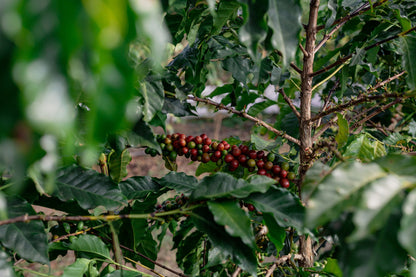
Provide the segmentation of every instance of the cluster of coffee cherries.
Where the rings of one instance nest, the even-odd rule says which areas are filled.
[[[169,211],[181,208],[183,206],[188,202],[189,198],[187,197],[183,194],[179,195],[177,195],[173,198],[170,198],[164,201],[160,204],[157,204],[155,207],[155,213],[157,213]],[[177,217],[181,216],[177,214],[176,214]],[[171,218],[167,218],[168,221]]]
[[[294,180],[296,176],[294,172],[289,172],[290,166],[288,162],[278,163],[274,153],[266,153],[262,150],[257,151],[244,144],[238,145],[231,145],[225,141],[212,141],[205,133],[198,136],[189,136],[179,133],[175,133],[170,135],[158,135],[157,140],[162,150],[162,155],[172,161],[176,160],[177,156],[184,156],[194,161],[199,161],[203,163],[214,162],[220,167],[225,162],[229,171],[236,171],[240,166],[245,168],[249,171],[275,179],[282,187],[287,188],[290,186],[290,181]],[[146,153],[154,156],[156,150],[147,148]]]

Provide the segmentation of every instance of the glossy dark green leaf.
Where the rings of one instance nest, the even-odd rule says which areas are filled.
[[[247,77],[250,71],[250,62],[248,59],[241,56],[233,56],[228,58],[227,58],[223,61],[223,65],[224,69],[232,73],[233,78],[238,81],[242,83],[246,83]]]
[[[230,236],[225,230],[223,226],[216,224],[212,215],[206,208],[199,208],[194,210],[191,216],[192,220],[199,231],[206,233],[214,247],[221,249],[224,254],[231,256],[233,261],[245,271],[257,277],[257,259],[252,249],[242,242],[240,238]]]
[[[162,109],[164,102],[164,90],[162,84],[156,81],[146,82],[141,84],[139,89],[140,95],[143,99],[144,103],[143,104],[143,111],[144,121],[148,122],[152,119],[157,112]]]
[[[0,276],[5,277],[15,277],[15,274],[12,268],[12,266],[10,262],[8,261],[9,257],[4,251],[0,250]]]
[[[49,262],[48,254],[47,235],[45,231],[43,223],[38,221],[31,221],[29,222],[19,222],[0,226],[0,240],[3,246],[16,252],[21,257],[30,261],[48,264]],[[31,205],[25,201],[16,197],[6,197],[8,217],[13,218],[27,214],[28,215],[34,215],[36,214]]]
[[[62,201],[76,201],[83,209],[92,209],[101,205],[102,206],[109,210],[114,210],[126,204],[126,200],[122,193],[112,181],[110,178],[93,170],[88,170],[75,165],[60,170],[57,174],[57,188],[55,195]]]
[[[157,142],[154,134],[152,130],[148,124],[142,120],[139,120],[136,124],[133,129],[133,132],[128,134],[128,139],[129,143],[133,146],[146,146],[152,148],[153,148],[159,151],[159,154],[161,151],[160,146]]]
[[[255,134],[251,134],[251,141],[255,146],[257,150],[264,150],[266,151],[278,153],[279,148],[282,144],[282,142],[280,138],[279,138],[272,140],[266,140],[259,136]]]
[[[383,229],[375,235],[350,245],[342,250],[346,251],[342,266],[343,272],[343,276],[350,276],[354,277],[367,276],[385,276],[389,273],[397,272],[403,269],[407,255],[403,248],[400,246],[396,235],[400,227],[400,218],[397,214],[393,214]]]
[[[357,210],[354,214],[353,219],[356,228],[352,235],[349,237],[349,241],[353,241],[365,238],[370,234],[382,227],[386,222],[391,212],[399,206],[403,199],[403,195],[401,193],[406,184],[404,179],[396,175],[392,174],[374,181],[366,187],[362,195],[361,205],[357,206]]]
[[[305,214],[305,208],[301,203],[298,197],[293,194],[286,189],[272,187],[265,193],[258,193],[251,195],[248,199],[249,202],[253,203],[257,210],[265,213],[269,213],[273,216],[275,221],[282,227],[294,227],[300,232],[302,232],[304,228],[303,225],[303,221]]]
[[[88,273],[90,267],[95,265],[95,261],[84,258],[79,258],[75,260],[75,262],[65,267],[62,277],[74,277],[83,276]]]
[[[302,12],[299,1],[295,0],[269,0],[268,19],[268,24],[273,30],[272,43],[275,48],[282,52],[283,56],[284,65],[288,66],[290,62],[294,60],[295,53],[298,46],[298,34],[302,28],[301,21]]]
[[[355,157],[367,162],[386,155],[387,153],[383,143],[373,138],[367,133],[364,133],[359,135],[348,145],[344,155],[345,156]]]
[[[359,191],[373,181],[386,176],[386,172],[382,168],[375,164],[363,164],[354,161],[352,162],[347,162],[337,167],[328,175],[324,178],[312,195],[308,203],[308,208],[306,212],[306,223],[308,227],[313,227],[321,225],[337,217],[350,206],[356,206],[358,203],[358,199]]]
[[[401,49],[403,53],[403,65],[407,72],[407,78],[406,76],[407,83],[409,87],[412,91],[416,89],[416,62],[414,58],[413,57],[414,53],[416,53],[416,36],[412,35],[407,35],[409,36],[401,37],[400,39],[400,43]]]
[[[408,195],[403,205],[403,216],[400,225],[400,229],[398,233],[398,237],[401,245],[414,257],[416,253],[416,238],[415,234],[416,230],[416,191],[414,188]]]
[[[134,271],[124,270],[116,270],[112,272],[105,275],[103,276],[106,277],[139,277],[143,276],[142,274]]]
[[[169,173],[159,180],[160,185],[163,186],[173,189],[179,193],[183,193],[188,196],[198,187],[198,180],[194,177],[186,174],[182,172],[169,172]]]
[[[263,218],[264,222],[268,229],[268,231],[267,236],[274,245],[276,249],[277,253],[278,253],[283,249],[285,242],[286,236],[286,232],[285,228],[278,225],[273,215],[269,213],[265,213],[264,215],[263,213]]]
[[[127,166],[130,162],[132,158],[129,150],[127,149],[126,149],[121,152],[117,152],[115,151],[111,152],[108,156],[108,162],[109,172],[110,176],[115,183],[117,183],[121,182],[123,178],[125,178],[128,174],[127,170]]]
[[[199,176],[204,173],[210,173],[215,172],[215,171],[218,167],[219,166],[215,163],[211,161],[207,162],[209,163],[201,163],[199,164],[197,169],[195,173],[195,176]]]
[[[122,193],[129,199],[140,199],[144,198],[148,195],[153,193],[155,194],[159,192],[161,188],[158,182],[157,182],[152,178],[148,176],[133,176],[119,183],[119,187]]]
[[[338,123],[338,132],[335,138],[338,144],[338,148],[340,148],[346,144],[348,140],[349,132],[349,127],[348,122],[344,117],[343,115],[339,114],[337,114],[338,118],[337,125]]]
[[[185,273],[194,276],[199,276],[199,270],[201,262],[201,256],[203,248],[201,246],[203,239],[203,232],[195,231],[190,234],[181,241],[176,254],[176,260],[181,268],[184,269]]]
[[[248,109],[248,114],[252,116],[255,116],[259,114],[260,113],[264,112],[265,109],[271,106],[276,104],[276,102],[271,100],[267,100],[262,102],[256,103],[250,107],[249,111]]]
[[[192,111],[192,107],[189,103],[180,101],[181,100],[169,98],[165,98],[164,105],[162,111],[165,113],[171,113],[179,117],[189,116],[193,116],[195,115]]]
[[[214,19],[213,28],[212,33],[215,34],[219,33],[230,18],[236,15],[237,10],[241,5],[241,4],[234,0],[230,0],[232,1],[220,1],[218,5]]]
[[[93,235],[86,234],[73,238],[75,239],[71,240],[70,249],[75,251],[78,252],[84,252],[89,254],[95,256],[105,259],[111,260],[111,258],[109,250],[104,242],[98,237]]]
[[[239,237],[247,245],[252,248],[255,248],[254,235],[251,227],[251,223],[249,218],[246,213],[242,210],[237,201],[228,200],[230,201],[215,202],[211,201],[208,202],[208,207],[213,215],[216,223],[223,226],[228,234],[234,237]]]
[[[194,199],[208,199],[228,197],[232,196],[234,197],[241,198],[246,197],[250,194],[256,192],[265,192],[276,182],[272,179],[264,176],[255,175],[247,180],[237,179],[231,175],[226,173],[219,172],[209,176],[203,178],[200,182],[196,190],[194,190],[191,196]]]

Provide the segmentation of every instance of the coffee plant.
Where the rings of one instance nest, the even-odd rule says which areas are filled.
[[[416,161],[415,156],[416,134],[416,2],[412,0],[210,0],[52,1],[4,0],[0,3],[0,89],[0,276],[278,276],[416,276]],[[219,140],[208,137],[208,127],[199,136],[190,128],[185,135],[169,126],[168,118],[192,117],[204,128],[203,120],[198,117],[198,107],[209,107],[212,115],[224,110],[236,122],[251,121],[254,128],[245,130],[250,139],[221,135]],[[134,152],[142,151],[157,163],[162,159],[169,172],[163,176],[132,176],[128,170]],[[177,162],[180,158],[199,165],[193,175],[180,172]],[[169,237],[176,263],[162,261],[161,254]],[[275,114],[266,113],[269,108],[279,111]],[[69,258],[63,267],[62,256]]]

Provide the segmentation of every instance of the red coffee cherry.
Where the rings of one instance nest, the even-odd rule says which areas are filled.
[[[280,166],[279,165],[275,165],[272,167],[272,171],[275,175],[279,175],[281,170]]]
[[[263,168],[265,163],[264,162],[263,160],[257,160],[256,164],[259,169]]]
[[[279,182],[282,187],[285,188],[289,188],[290,184],[289,180],[285,178],[281,178]]]
[[[257,174],[262,175],[266,175],[266,170],[262,168],[258,170]]]
[[[281,170],[280,175],[281,178],[286,178],[288,174],[289,173],[285,170]]]
[[[224,161],[227,163],[229,163],[234,160],[234,156],[232,154],[228,154],[224,157]]]
[[[237,148],[235,148],[232,150],[232,154],[235,158],[236,157],[240,156],[242,152],[241,149]]]

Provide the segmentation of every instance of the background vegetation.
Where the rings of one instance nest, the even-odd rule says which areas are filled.
[[[7,0],[0,3],[1,106],[0,111],[0,276],[47,275],[22,265],[22,261],[47,265],[69,251],[75,252],[76,261],[64,269],[64,276],[161,276],[154,268],[161,244],[168,231],[172,234],[177,263],[183,272],[158,264],[175,276],[416,276],[415,170],[416,104],[414,98],[416,86],[416,3],[412,0],[311,0],[145,1],[45,1]],[[195,139],[200,134],[187,131],[185,145],[180,141],[182,134],[165,130],[168,113],[177,117],[193,115],[196,108],[190,104],[214,106],[214,113],[224,109],[239,120],[256,122],[248,140],[242,141],[237,137],[223,137],[213,144]],[[161,155],[171,172],[160,178],[152,176],[126,176],[132,149],[144,149],[151,156]],[[194,176],[176,171],[176,160],[189,158],[199,164]],[[263,116],[264,109],[276,105],[280,112],[270,120]],[[45,215],[34,207],[54,209],[53,215]],[[240,156],[250,159],[250,149],[256,154],[251,165]],[[204,93],[208,85],[216,86],[212,92]],[[184,148],[203,151],[187,154]],[[155,134],[156,127],[167,132]]]

